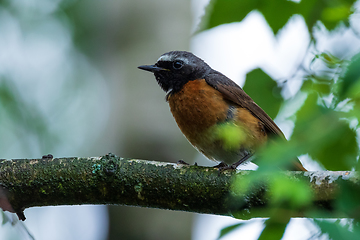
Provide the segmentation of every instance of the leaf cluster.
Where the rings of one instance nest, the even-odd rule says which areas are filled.
[[[286,168],[290,161],[301,155],[306,155],[325,169],[334,171],[355,170],[359,171],[359,150],[358,135],[360,111],[360,53],[352,53],[353,57],[349,59],[343,59],[334,55],[329,50],[312,54],[312,60],[302,76],[303,85],[294,99],[304,99],[291,119],[296,123],[290,140],[286,142],[275,140],[268,144],[257,156],[258,170],[248,175],[245,180],[233,182],[234,191],[242,195],[265,183],[270,190],[272,200],[269,204],[270,218],[265,221],[263,230],[258,239],[281,239],[290,220],[292,211],[300,211],[312,203],[312,191],[305,182],[290,180],[280,173],[279,169]],[[336,33],[340,25],[344,28],[349,28],[349,18],[354,11],[354,0],[303,0],[298,2],[281,0],[269,1],[259,0],[255,1],[249,0],[242,1],[232,0],[212,0],[208,7],[200,25],[200,31],[208,30],[223,24],[242,21],[250,12],[257,11],[262,14],[275,34],[287,23],[292,16],[299,15],[304,19],[311,37],[310,46],[315,46],[316,38],[313,31],[315,26],[322,24],[327,30]],[[344,239],[345,235],[352,239],[360,239],[359,213],[360,189],[356,184],[344,183],[341,187],[341,191],[333,209],[346,213],[353,221],[344,225],[337,221],[313,221],[319,228],[318,235],[327,234],[330,239]],[[273,118],[286,106],[292,101],[286,100],[281,96],[284,84],[280,84],[260,69],[256,69],[247,74],[244,90]],[[247,223],[240,223],[223,229],[220,234],[220,238]]]

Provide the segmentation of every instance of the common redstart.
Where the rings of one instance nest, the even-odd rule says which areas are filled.
[[[235,168],[246,161],[263,145],[272,137],[279,137],[285,139],[284,134],[269,116],[252,100],[250,96],[245,93],[241,87],[221,73],[213,69],[201,59],[189,52],[183,51],[171,51],[160,56],[160,57],[154,65],[144,65],[137,68],[152,72],[161,88],[166,92],[166,100],[169,104],[172,113],[181,131],[193,146],[211,160],[215,160],[227,163],[218,165],[223,167],[230,163],[229,168]],[[234,147],[226,143],[226,139],[222,139],[220,129],[226,129],[222,126],[230,126],[230,130],[238,131],[235,127],[239,128],[239,135],[242,135]],[[306,171],[298,159],[294,159],[288,170]]]

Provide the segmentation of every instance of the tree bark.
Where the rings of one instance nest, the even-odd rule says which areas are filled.
[[[140,160],[119,158],[112,154],[102,157],[80,158],[76,157],[64,158],[53,158],[0,160],[0,206],[5,210],[16,212],[20,219],[24,220],[23,210],[30,207],[39,206],[73,205],[90,204],[113,204],[166,209],[202,213],[222,215],[233,215],[245,219],[256,217],[269,217],[266,208],[269,196],[265,185],[256,191],[256,193],[234,194],[231,185],[235,175],[239,181],[252,171],[229,171],[219,172],[216,168]],[[312,188],[314,195],[313,207],[321,210],[330,211],[339,188],[339,181],[349,181],[359,184],[359,179],[356,172],[344,171],[334,172],[325,171],[321,172],[283,172],[288,177],[294,179],[305,179]],[[305,211],[292,212],[292,217],[303,217]],[[319,212],[317,216],[311,217],[330,217]],[[334,217],[342,217],[340,212]],[[6,200],[11,206],[6,205]]]

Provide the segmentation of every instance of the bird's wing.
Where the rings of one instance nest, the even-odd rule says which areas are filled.
[[[285,138],[283,133],[275,123],[268,115],[265,111],[254,102],[249,95],[245,93],[241,87],[221,73],[214,70],[205,77],[205,81],[211,86],[223,94],[224,98],[240,106],[240,107],[248,109],[249,111],[263,123],[268,132],[279,136]]]
[[[285,139],[285,136],[279,128],[274,122],[267,114],[267,113],[254,102],[249,95],[246,94],[241,87],[240,87],[234,82],[219,72],[213,70],[205,77],[205,81],[211,86],[223,94],[224,98],[242,107],[247,109],[256,117],[262,122],[263,122],[266,129],[270,134],[273,134],[282,138]],[[292,162],[292,167],[287,170],[298,171],[307,171],[302,165],[298,158],[295,158]]]

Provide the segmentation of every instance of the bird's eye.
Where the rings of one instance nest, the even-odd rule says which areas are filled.
[[[176,61],[174,62],[173,63],[173,67],[174,69],[178,69],[182,68],[183,64],[183,62],[181,61]]]

